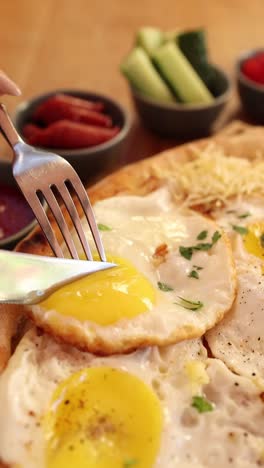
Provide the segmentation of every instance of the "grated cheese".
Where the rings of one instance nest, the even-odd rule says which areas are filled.
[[[212,206],[212,204],[221,205],[225,203],[228,198],[242,195],[264,195],[264,160],[257,157],[253,160],[230,156],[227,157],[223,150],[214,144],[210,144],[206,149],[201,150],[196,147],[192,147],[192,159],[184,164],[178,164],[176,158],[171,164],[166,173],[160,174],[158,167],[154,166],[153,170],[155,175],[160,178],[165,178],[170,182],[176,201],[180,202],[184,201],[187,206],[206,205]]]

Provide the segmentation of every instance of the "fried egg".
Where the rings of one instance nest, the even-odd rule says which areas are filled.
[[[142,349],[130,354],[105,357],[98,357],[79,351],[71,346],[58,344],[48,335],[37,333],[33,328],[22,339],[0,379],[0,410],[2,423],[0,429],[0,459],[11,468],[69,468],[73,466],[80,468],[222,468],[228,466],[243,468],[260,466],[264,461],[264,414],[263,391],[251,379],[234,375],[222,362],[216,359],[209,359],[200,339],[184,342],[160,349],[156,347]]]
[[[29,311],[37,325],[66,341],[82,349],[105,355],[118,352],[129,351],[141,346],[158,344],[163,345],[194,337],[199,337],[221,319],[231,306],[235,296],[236,282],[235,273],[230,246],[227,239],[214,222],[193,211],[175,206],[167,188],[163,188],[145,197],[135,196],[122,196],[110,198],[97,203],[94,208],[108,260],[116,263],[117,267],[107,271],[97,273],[62,288],[40,304],[32,307]]]
[[[228,232],[232,242],[238,278],[238,294],[231,311],[219,325],[207,333],[207,340],[213,354],[224,361],[231,369],[240,374],[264,380],[264,344],[263,329],[264,305],[263,301],[264,293],[264,204],[260,199],[249,199],[228,204],[224,211],[215,213],[215,217],[220,225]]]

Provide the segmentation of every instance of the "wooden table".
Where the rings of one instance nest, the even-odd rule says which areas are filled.
[[[133,113],[134,123],[127,152],[123,155],[122,164],[148,156],[178,144],[180,141],[163,139],[146,130],[134,114],[126,83],[119,71],[119,64],[132,45],[136,29],[143,25],[153,25],[165,29],[205,27],[207,29],[211,60],[221,66],[233,77],[235,60],[241,51],[263,45],[263,28],[264,6],[263,0],[116,0],[47,0],[43,1],[29,0],[0,0],[1,5],[0,28],[0,67],[8,73],[20,86],[23,91],[22,98],[3,98],[11,113],[20,101],[34,95],[57,88],[80,88],[102,92],[116,99]],[[240,115],[239,103],[234,89],[231,101],[219,124],[219,128],[231,119]],[[2,158],[7,156],[7,149],[1,141],[0,152]]]

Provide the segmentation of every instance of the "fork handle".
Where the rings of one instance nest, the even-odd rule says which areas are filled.
[[[4,104],[0,103],[0,130],[9,145],[13,148],[18,142],[22,142],[23,141],[18,134],[7,112],[6,108]]]

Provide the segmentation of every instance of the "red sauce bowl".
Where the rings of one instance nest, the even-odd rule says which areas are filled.
[[[240,97],[241,102],[247,116],[251,119],[253,123],[264,124],[264,84],[257,83],[248,77],[243,71],[245,63],[250,59],[254,58],[259,54],[264,52],[264,48],[258,48],[244,53],[240,56],[237,62],[236,69],[236,75],[238,92]]]
[[[37,222],[34,214],[21,193],[13,177],[11,164],[2,160],[0,163],[0,249],[11,249],[36,226]]]

